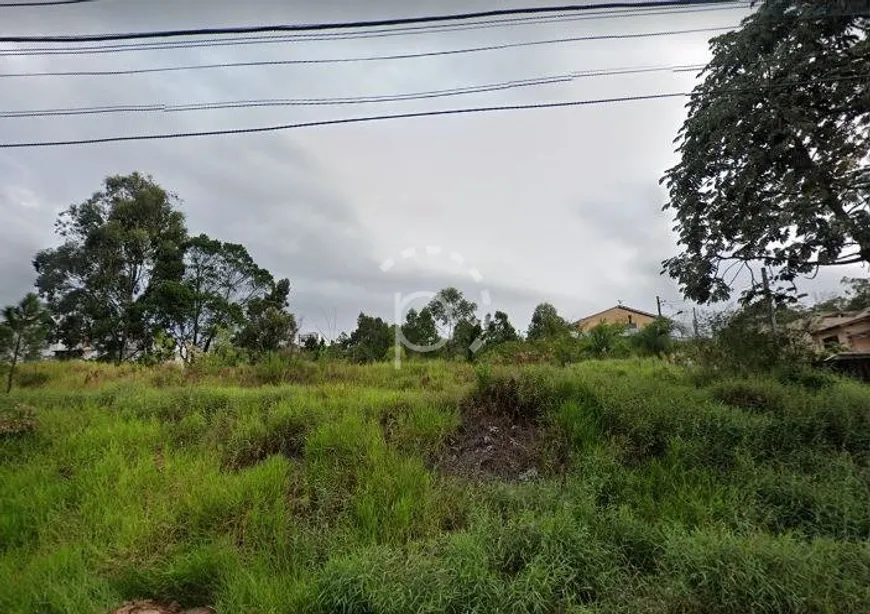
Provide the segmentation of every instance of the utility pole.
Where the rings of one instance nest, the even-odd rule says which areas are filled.
[[[766,267],[761,268],[762,279],[768,307],[769,317],[769,321],[771,329],[771,333],[775,336],[777,335],[777,325],[774,305],[771,294],[769,285],[769,281]]]
[[[661,301],[660,296],[657,295],[656,297],[658,317],[662,317]]]
[[[693,323],[694,337],[697,338],[699,337],[699,329],[697,315],[697,311],[695,307],[692,308]]]

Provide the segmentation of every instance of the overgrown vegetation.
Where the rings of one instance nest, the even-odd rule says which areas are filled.
[[[3,395],[0,437],[0,607],[5,612],[106,612],[128,599],[148,598],[189,607],[210,604],[220,612],[630,612],[635,613],[868,612],[870,595],[870,387],[832,377],[821,387],[776,377],[724,377],[703,384],[685,368],[653,359],[625,359],[556,366],[480,366],[435,360],[361,366],[331,362],[206,368],[69,362],[25,365],[20,374],[41,374],[41,385]],[[472,466],[486,458],[486,439],[507,446],[510,438],[543,444],[522,460],[537,469],[519,474]],[[501,431],[480,431],[460,443],[480,447],[445,460],[456,436],[486,414]]]

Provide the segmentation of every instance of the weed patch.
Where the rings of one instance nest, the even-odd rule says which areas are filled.
[[[409,360],[398,373],[390,364],[351,365],[325,360],[294,371],[293,357],[283,356],[268,364],[202,362],[190,368],[69,362],[31,365],[48,379],[42,387],[16,389],[0,401],[7,432],[0,437],[0,612],[116,612],[119,605],[170,609],[211,607],[222,614],[257,612],[366,613],[507,612],[741,614],[749,612],[866,614],[870,609],[870,387],[838,378],[815,382],[776,375],[699,381],[683,368],[658,360],[588,360],[572,365],[471,366],[438,360]]]

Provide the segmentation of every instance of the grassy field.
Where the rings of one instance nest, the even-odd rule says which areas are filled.
[[[654,360],[587,362],[566,367],[478,368],[445,361],[364,366],[298,363],[207,370],[66,363],[24,366],[17,390],[0,401],[5,429],[0,436],[0,613],[104,613],[133,597],[175,601],[187,607],[211,605],[220,613],[586,612],[742,614],[753,612],[870,613],[870,386],[824,378],[701,380],[678,367]]]

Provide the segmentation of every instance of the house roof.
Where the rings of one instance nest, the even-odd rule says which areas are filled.
[[[857,314],[852,317],[829,323],[814,330],[813,333],[818,333],[846,326],[869,319],[870,319],[870,308]]]
[[[648,317],[654,318],[658,317],[655,315],[647,312],[622,305],[616,305],[584,317],[577,321],[575,324],[584,322],[595,317],[613,309],[619,309]]]

